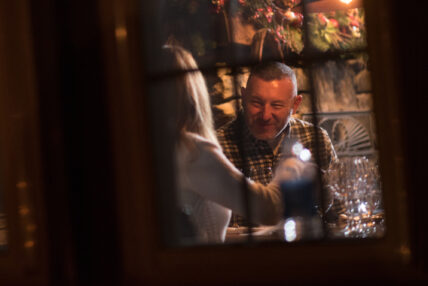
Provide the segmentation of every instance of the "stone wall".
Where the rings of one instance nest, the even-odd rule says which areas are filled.
[[[312,71],[314,83],[313,88],[317,96],[317,112],[336,112],[359,111],[368,111],[372,109],[370,77],[366,62],[362,59],[351,59],[353,60],[333,61],[329,61],[322,64],[315,65]],[[307,73],[301,69],[296,69],[299,89],[304,96],[304,100],[299,109],[299,114],[308,113],[312,113],[310,98],[312,97],[307,92],[310,88]]]
[[[367,68],[367,61],[363,58],[338,61],[329,61],[314,66],[312,73],[314,84],[314,90],[317,95],[317,111],[322,113],[335,112],[371,111],[372,105],[370,78],[370,74]],[[207,80],[212,98],[212,102],[215,109],[215,117],[218,126],[224,124],[225,118],[229,119],[234,117],[236,113],[236,100],[228,101],[228,99],[234,98],[235,92],[233,76],[230,69],[226,68],[222,68],[217,70],[217,75],[211,77]],[[307,70],[300,68],[295,68],[298,84],[299,91],[303,96],[303,101],[296,116],[300,116],[303,114],[312,113],[311,97],[309,93],[310,87]],[[240,97],[240,87],[245,86],[248,78],[249,68],[243,68],[237,77],[236,81],[238,86],[237,91]]]

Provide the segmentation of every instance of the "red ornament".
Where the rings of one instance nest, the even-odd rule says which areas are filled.
[[[272,18],[274,15],[273,11],[271,7],[267,7],[265,12],[264,13],[265,16],[269,24],[272,20]]]
[[[337,20],[335,19],[330,19],[329,21],[332,25],[333,27],[338,28],[339,26],[339,24]]]
[[[359,23],[356,19],[353,19],[350,23],[351,26],[355,27],[359,27],[360,24]]]
[[[285,19],[286,19],[290,22],[294,21],[296,18],[296,14],[289,9],[287,9],[287,10],[284,14]]]
[[[330,21],[329,20],[324,14],[320,13],[317,16],[322,26],[323,25],[328,25],[326,24]]]
[[[303,15],[299,13],[295,13],[296,17],[291,23],[293,27],[299,28],[300,27],[303,25]]]

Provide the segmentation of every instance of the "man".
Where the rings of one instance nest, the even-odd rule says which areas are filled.
[[[282,147],[288,139],[297,140],[306,148],[310,150],[314,159],[319,158],[319,167],[324,170],[328,169],[329,163],[337,158],[330,139],[326,131],[307,122],[292,117],[302,101],[302,96],[297,94],[297,83],[294,71],[284,64],[277,62],[270,62],[261,64],[253,68],[247,83],[247,87],[241,89],[243,110],[239,112],[236,119],[219,130],[217,136],[225,154],[237,168],[245,172],[247,177],[266,185],[271,181],[275,169],[279,161],[286,155]],[[243,167],[247,164],[247,168]]]

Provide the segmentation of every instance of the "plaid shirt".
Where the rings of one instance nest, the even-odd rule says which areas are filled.
[[[217,131],[217,136],[225,154],[228,158],[245,176],[250,178],[254,181],[267,185],[272,180],[274,171],[279,161],[285,156],[283,148],[279,148],[276,155],[266,141],[256,139],[250,132],[243,119],[242,114],[234,120]],[[327,132],[323,129],[315,126],[311,123],[294,118],[290,118],[289,124],[284,130],[284,136],[281,142],[282,146],[289,139],[295,140],[299,142],[306,148],[310,150],[314,157],[316,157],[316,144],[318,144],[319,167],[323,170],[327,170],[331,162],[337,159],[335,151]],[[232,215],[231,225],[249,225],[244,219],[237,215]],[[317,130],[319,139],[316,143],[315,136],[315,127]],[[241,154],[239,150],[240,145],[243,149]]]
[[[239,117],[222,128],[218,130],[217,136],[224,153],[233,164],[239,169],[245,173],[245,176],[250,178],[254,181],[267,185],[272,180],[274,171],[278,163],[283,157],[288,155],[283,153],[283,148],[279,148],[276,155],[266,141],[256,139],[250,132],[243,120],[240,122],[242,116]],[[317,130],[319,139],[317,143],[315,137],[315,126],[311,123],[294,118],[291,118],[288,126],[284,129],[285,135],[281,143],[282,145],[289,139],[297,140],[306,148],[310,150],[314,158],[316,157],[316,143],[319,144],[318,153],[319,159],[319,167],[326,171],[332,161],[337,159],[333,146],[327,132],[318,126]],[[243,154],[248,168],[244,168],[244,161],[242,157]],[[240,154],[239,149],[240,144],[243,147],[242,154]]]

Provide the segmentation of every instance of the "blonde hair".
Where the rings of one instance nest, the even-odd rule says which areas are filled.
[[[176,120],[178,135],[180,140],[185,140],[184,132],[193,132],[215,143],[218,143],[214,130],[213,119],[209,95],[204,78],[197,65],[192,55],[186,50],[178,46],[170,45],[164,45],[163,49],[165,56],[164,60],[167,66],[168,72],[178,72],[178,76],[175,78],[173,90],[176,102]]]

